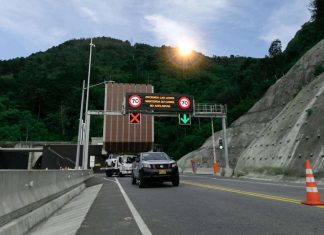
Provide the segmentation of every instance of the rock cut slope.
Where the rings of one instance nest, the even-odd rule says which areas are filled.
[[[314,76],[315,67],[320,65],[324,67],[324,40],[322,40],[304,55],[287,73],[268,89],[264,96],[245,114],[238,119],[228,128],[227,135],[230,167],[235,168],[235,173],[239,175],[244,175],[252,172],[256,172],[268,174],[279,174],[300,175],[304,173],[303,163],[306,158],[312,160],[315,172],[322,173],[321,167],[324,163],[323,143],[324,133],[324,127],[322,128],[324,121],[321,117],[324,113],[323,106],[324,96],[323,92],[324,86],[324,73],[318,76]],[[178,162],[183,169],[191,167],[190,160],[194,159],[200,163],[203,167],[212,167],[213,159],[211,137],[199,149],[188,154],[181,158]],[[223,154],[217,147],[217,158],[222,166],[224,166]],[[222,136],[222,132],[215,132],[216,140]]]

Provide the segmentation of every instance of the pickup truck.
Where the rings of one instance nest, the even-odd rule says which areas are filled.
[[[120,177],[126,175],[131,175],[132,171],[132,164],[134,160],[135,156],[133,155],[121,155],[119,156],[115,156],[107,159],[105,163],[106,168],[102,168],[100,169],[105,170],[107,178],[108,177],[110,177],[115,174],[119,176]]]
[[[173,186],[179,186],[179,173],[177,163],[169,157],[166,153],[162,152],[143,152],[138,155],[135,159],[133,164],[132,179],[132,184],[138,183],[139,187],[142,188],[148,183],[153,182],[167,182],[167,181],[171,182]]]

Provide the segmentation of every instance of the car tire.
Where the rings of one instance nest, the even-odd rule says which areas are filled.
[[[107,177],[111,177],[113,174],[113,172],[111,171],[106,171],[106,175]]]
[[[179,186],[179,177],[175,177],[172,181],[172,185],[175,186]]]
[[[138,180],[139,189],[140,188],[144,188],[145,186],[145,182],[142,176],[141,175],[140,173]]]
[[[136,183],[136,179],[132,173],[131,179],[132,177],[132,184],[135,185]]]
[[[117,173],[118,177],[123,177],[123,176],[122,172],[118,171],[118,175]]]

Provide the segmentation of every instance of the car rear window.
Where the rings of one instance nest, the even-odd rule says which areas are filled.
[[[153,153],[143,153],[142,155],[142,159],[147,161],[148,160],[170,160],[170,159],[167,154],[162,152],[157,153],[151,152]]]

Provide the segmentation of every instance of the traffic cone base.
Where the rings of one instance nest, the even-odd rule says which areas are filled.
[[[320,205],[324,205],[324,202],[320,202],[316,203],[317,202],[313,203],[309,203],[305,201],[300,202],[305,205],[314,206]]]
[[[306,201],[300,202],[303,204],[313,206],[320,205],[324,205],[324,202],[322,202],[320,201],[320,197],[316,184],[313,174],[313,173],[309,160],[306,160],[305,164],[306,172]]]

